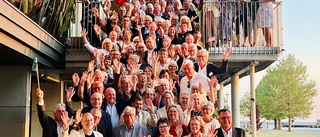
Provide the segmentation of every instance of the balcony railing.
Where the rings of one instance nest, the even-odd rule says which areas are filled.
[[[264,35],[265,28],[259,28],[257,24],[258,22],[258,17],[259,12],[261,17],[266,13],[260,13],[259,10],[262,4],[258,2],[241,3],[231,2],[225,2],[221,1],[220,3],[210,2],[204,2],[202,11],[200,11],[200,30],[202,34],[202,40],[205,44],[210,37],[215,35],[206,32],[216,29],[217,33],[215,36],[217,44],[215,44],[208,49],[211,55],[221,55],[226,48],[224,47],[232,47],[232,54],[237,54],[250,55],[254,54],[277,55],[283,50],[283,40],[282,35],[283,31],[282,26],[282,2],[277,2],[269,5],[272,13],[271,32],[272,39],[271,40],[272,45],[266,46],[266,41]],[[94,34],[92,27],[95,21],[94,14],[90,13],[93,6],[88,6],[87,2],[76,2],[74,8],[75,12],[74,18],[71,23],[69,31],[69,37],[67,43],[69,46],[69,51],[75,51],[81,48],[81,51],[85,50],[80,34],[82,27],[87,28],[89,34]],[[213,13],[212,9],[215,9],[211,6],[217,7],[218,11],[216,19],[218,22],[216,28],[213,27],[214,16],[208,16],[209,12]],[[103,11],[101,7],[100,3],[91,2],[94,6]],[[237,29],[239,32],[238,38],[240,39],[240,45],[237,41]],[[89,40],[92,40],[93,38],[89,36]],[[101,11],[100,15],[105,15]],[[263,21],[261,25],[266,25]],[[247,34],[247,38],[245,38],[245,34]]]
[[[74,12],[75,0],[21,0],[8,0],[9,2],[17,8],[24,13],[37,24],[44,29],[54,37],[62,43],[64,43],[66,39],[68,36],[68,31],[70,23],[70,21],[74,20]]]
[[[204,2],[203,5],[204,5],[201,14],[200,29],[202,33],[202,41],[207,42],[208,38],[215,36],[216,38],[216,42],[209,50],[211,54],[218,54],[223,52],[223,49],[217,47],[233,47],[233,53],[238,54],[245,54],[249,53],[260,54],[277,54],[281,51],[283,47],[282,24],[282,2],[270,3],[264,3],[254,2],[242,3],[232,2],[232,0],[225,2],[222,0],[220,3],[214,2]],[[266,39],[263,32],[266,32],[267,29],[262,26],[270,26],[271,33],[270,37]],[[267,15],[267,13],[261,11],[266,10],[266,8],[270,8],[270,12],[271,16]],[[266,40],[270,40],[271,45],[266,46],[267,44]],[[265,15],[269,19],[271,19],[271,21],[266,20]],[[213,12],[216,10],[218,12]],[[276,47],[278,48],[271,48]]]

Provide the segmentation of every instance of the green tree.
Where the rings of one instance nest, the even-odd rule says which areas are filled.
[[[313,97],[315,97],[317,93],[316,89],[316,85],[314,80],[308,80],[308,76],[306,72],[307,68],[302,62],[295,58],[295,55],[289,54],[278,62],[275,67],[270,67],[267,71],[267,73],[261,81],[256,89],[257,102],[258,102],[261,111],[261,115],[267,119],[272,120],[276,120],[278,121],[285,118],[289,118],[289,131],[291,131],[291,119],[298,118],[304,118],[308,116],[313,108]]]
[[[249,117],[251,122],[251,102],[250,93],[248,92],[247,91],[241,99],[240,102],[240,114],[244,116],[245,117]],[[258,104],[256,104],[256,127],[257,125],[256,129],[259,130],[260,128],[263,123],[264,122],[260,122],[260,118],[261,118],[260,114],[260,110]]]

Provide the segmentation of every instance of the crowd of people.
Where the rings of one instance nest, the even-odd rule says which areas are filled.
[[[177,0],[155,0],[147,4],[145,0],[134,0],[130,3],[126,2],[117,13],[108,12],[110,7],[102,6],[107,16],[101,16],[99,8],[93,7],[90,11],[96,24],[84,25],[81,34],[85,47],[94,55],[95,59],[89,62],[87,70],[80,75],[76,73],[72,74],[73,85],[66,89],[66,103],[59,103],[54,110],[54,118],[49,117],[45,111],[43,98],[44,94],[41,89],[37,89],[38,103],[38,115],[43,131],[43,137],[71,136],[92,137],[133,137],[137,136],[168,137],[179,137],[186,136],[202,137],[245,136],[245,132],[241,129],[232,127],[232,119],[230,111],[226,109],[219,110],[217,116],[213,115],[217,108],[216,93],[220,88],[218,75],[226,73],[228,68],[228,56],[231,52],[231,47],[224,50],[222,56],[222,62],[220,66],[210,63],[207,48],[215,44],[217,39],[216,30],[208,30],[213,33],[208,39],[209,43],[204,44],[201,39],[201,33],[195,29],[195,24],[199,19],[195,9],[209,8],[208,2],[197,0],[193,1],[185,0],[181,1]],[[82,101],[85,107],[77,110],[73,110],[72,103]],[[221,8],[218,0],[209,11],[214,11]],[[246,5],[247,0],[238,0],[238,4]],[[209,13],[207,14],[216,16],[215,13]],[[263,18],[263,13],[257,18]],[[218,18],[215,23],[219,22]]]

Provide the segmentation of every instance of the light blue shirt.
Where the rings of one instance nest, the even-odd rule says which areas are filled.
[[[112,127],[113,129],[118,126],[119,122],[119,117],[115,104],[117,103],[115,102],[112,106],[108,103],[107,102],[106,112],[110,114],[111,115],[111,119]]]

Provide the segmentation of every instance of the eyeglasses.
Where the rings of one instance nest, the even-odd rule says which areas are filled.
[[[188,81],[187,84],[187,88],[190,88],[190,81]]]
[[[208,111],[213,109],[210,108],[202,108],[201,107],[202,111]]]
[[[154,94],[152,93],[145,93],[146,96],[154,96]]]
[[[159,126],[159,129],[167,128],[169,126],[167,125],[162,125],[164,126]]]

